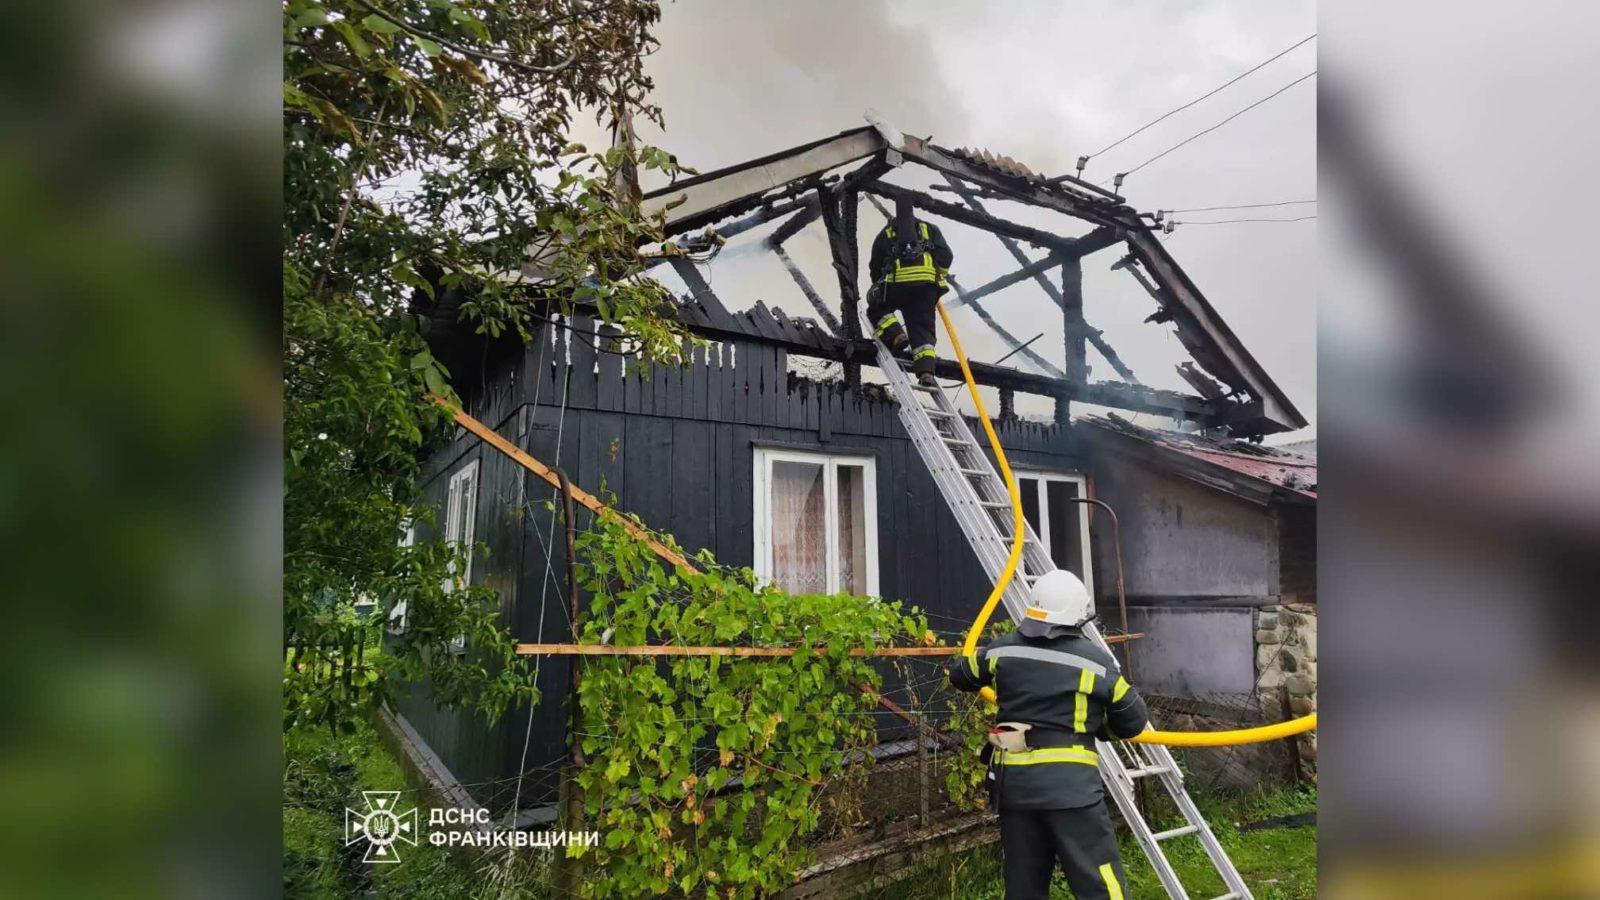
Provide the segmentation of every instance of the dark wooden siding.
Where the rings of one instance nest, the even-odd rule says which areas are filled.
[[[991,588],[899,422],[894,404],[873,390],[856,391],[791,375],[783,349],[754,343],[720,344],[695,351],[691,366],[639,368],[633,361],[592,347],[593,322],[579,318],[567,329],[546,329],[520,359],[492,371],[468,397],[469,411],[545,463],[562,466],[577,486],[615,494],[618,507],[673,535],[691,552],[709,548],[724,565],[749,566],[753,561],[753,456],[756,447],[773,444],[822,452],[864,453],[876,460],[880,593],[924,608],[935,630],[952,637],[961,634]],[[477,535],[490,549],[473,567],[474,580],[498,589],[509,622],[520,640],[564,641],[571,635],[563,599],[564,546],[552,539],[551,488],[463,432],[431,456],[426,472],[430,500],[442,503],[449,474],[470,458],[481,459]],[[520,710],[492,728],[469,716],[433,709],[421,685],[401,702],[401,710],[453,771],[485,803],[506,800],[492,782],[515,777],[528,719]],[[545,699],[534,712],[529,768],[549,764],[563,753],[567,661],[551,659],[543,663],[538,683]],[[1016,464],[1062,471],[1080,471],[1068,433],[1053,425],[1009,421],[999,431]],[[538,786],[524,786],[524,803],[550,799]]]

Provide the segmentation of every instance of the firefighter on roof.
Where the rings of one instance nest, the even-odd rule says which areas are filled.
[[[911,369],[924,384],[932,384],[936,342],[935,303],[948,288],[947,275],[954,255],[938,228],[913,216],[909,201],[901,198],[897,202],[895,220],[885,226],[873,242],[869,265],[873,285],[867,306],[867,314],[877,337],[899,356],[909,352],[912,362]]]
[[[1093,601],[1083,583],[1069,571],[1057,570],[1042,577],[1033,587],[1019,630],[951,663],[949,676],[953,687],[970,692],[992,684],[999,702],[996,727],[991,732],[988,745],[990,798],[999,812],[1006,900],[1046,898],[1053,869],[1059,861],[1074,896],[1080,900],[1123,900],[1125,880],[1098,769],[1095,740],[1127,739],[1145,730],[1148,720],[1145,702],[1120,674],[1115,658],[1082,633],[1082,625],[1093,617]]]

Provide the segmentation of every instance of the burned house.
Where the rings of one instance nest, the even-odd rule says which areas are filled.
[[[685,289],[676,315],[704,343],[683,368],[639,364],[614,329],[587,310],[547,317],[530,344],[484,339],[456,326],[448,302],[431,309],[429,340],[449,367],[468,413],[586,490],[614,495],[617,507],[728,565],[745,566],[790,591],[869,593],[917,605],[945,637],[960,636],[991,587],[873,372],[874,351],[861,330],[862,242],[879,228],[881,201],[909,197],[920,213],[1000,240],[1022,266],[978,287],[955,284],[945,302],[973,310],[1014,352],[1012,365],[973,363],[977,382],[996,393],[997,431],[1018,476],[1025,514],[1058,565],[1078,573],[1094,591],[1109,629],[1121,629],[1111,536],[1080,498],[1099,496],[1120,516],[1130,630],[1145,633],[1134,660],[1176,690],[1231,689],[1234,669],[1213,685],[1180,663],[1157,659],[1194,632],[1174,610],[1264,607],[1314,596],[1289,547],[1313,532],[1314,492],[1261,488],[1237,505],[1185,493],[1217,489],[1155,457],[1176,449],[1103,420],[1076,421],[1073,408],[1144,413],[1237,443],[1304,426],[1305,422],[1155,236],[1153,223],[1114,194],[1066,175],[1047,178],[987,152],[950,150],[878,123],[685,181],[646,195],[646,207],[667,212],[667,235],[691,253],[743,238],[780,255],[795,283],[772,287],[804,295],[816,317],[798,318],[748,297],[721,296],[691,259],[663,254]],[[558,578],[566,563],[546,485],[511,458],[464,430],[428,460],[426,490],[442,511],[429,536],[486,545],[465,576],[498,592],[506,621],[519,641],[555,643],[572,639]],[[517,773],[545,770],[564,755],[568,667],[546,662],[538,676],[544,702],[490,727],[470,715],[433,708],[423,686],[397,703],[396,719],[420,759],[481,803],[503,809]],[[1154,324],[1173,329],[1192,359],[1182,370],[1195,394],[1144,387],[1082,314],[1082,266],[1101,255],[1148,291]],[[1008,284],[1037,283],[1042,307],[1062,317],[1064,344],[1056,353],[1024,345],[987,315],[983,298]],[[811,281],[784,252],[785,242],[806,228],[822,230],[830,248],[833,277]],[[1072,237],[1009,221],[989,208],[1004,201],[1054,212],[1083,231]],[[528,777],[519,802],[532,821],[553,809],[556,779]],[[1211,561],[1235,580],[1214,579],[1172,560],[1208,540],[1229,557]],[[1234,667],[1255,665],[1254,631],[1227,627],[1219,653]],[[893,183],[896,169],[915,166],[939,175],[951,200]],[[1038,421],[1016,414],[1017,395],[1044,399],[1054,415]],[[806,360],[832,364],[838,377],[815,379],[795,370]],[[1091,350],[1119,377],[1090,380]],[[1170,523],[1154,503],[1198,510]],[[938,360],[940,378],[960,379],[955,361]]]

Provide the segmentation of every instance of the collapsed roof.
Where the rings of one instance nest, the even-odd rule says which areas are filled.
[[[903,133],[869,113],[870,125],[675,183],[644,195],[644,211],[665,216],[665,238],[680,238],[660,260],[674,265],[691,291],[686,320],[693,328],[704,310],[723,306],[681,250],[716,246],[765,223],[787,217],[763,242],[778,255],[819,316],[817,327],[833,337],[833,342],[812,341],[816,354],[845,362],[847,377],[858,381],[860,365],[873,357],[860,329],[856,220],[859,201],[909,199],[920,212],[988,231],[1003,243],[1022,266],[1013,273],[968,290],[952,279],[952,307],[969,306],[1013,350],[1044,374],[991,365],[978,379],[1006,391],[1021,390],[1056,397],[1061,421],[1069,400],[1170,416],[1245,438],[1302,428],[1307,422],[1156,237],[1154,223],[1115,194],[1069,175],[1046,177],[1007,157],[980,150],[951,150]],[[1152,389],[1139,383],[1099,332],[1083,320],[1081,260],[1120,242],[1127,252],[1112,268],[1128,271],[1159,306],[1146,321],[1171,324],[1191,359],[1178,372],[1197,394]],[[1058,366],[1005,331],[983,307],[982,297],[1031,278],[1063,312],[1066,338],[1065,364]],[[783,243],[819,219],[826,230],[837,280],[837,299],[830,302],[788,259]],[[1007,220],[986,209],[984,199],[1014,201],[1064,215],[1095,227],[1074,238]],[[914,163],[941,174],[958,203],[881,181],[893,168]],[[1123,380],[1089,382],[1086,352],[1091,345]],[[1023,243],[1047,252],[1035,261],[1023,252]],[[1061,269],[1059,286],[1046,274]]]

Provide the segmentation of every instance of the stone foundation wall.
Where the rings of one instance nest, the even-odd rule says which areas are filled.
[[[1266,708],[1272,703],[1281,703],[1286,695],[1289,715],[1297,717],[1316,711],[1317,659],[1317,628],[1316,605],[1308,603],[1295,602],[1281,605],[1261,607],[1256,613],[1255,647],[1256,687],[1259,702]],[[1302,774],[1312,780],[1316,778],[1317,739],[1314,730],[1295,738]]]

